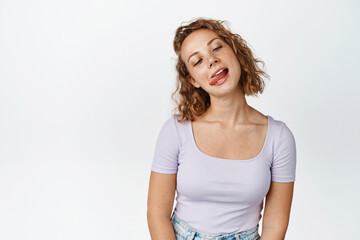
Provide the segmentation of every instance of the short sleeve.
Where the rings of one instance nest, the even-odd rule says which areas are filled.
[[[151,170],[156,172],[170,174],[177,173],[178,165],[178,159],[180,144],[179,138],[175,124],[175,120],[172,116],[164,123],[162,127],[158,136],[155,148]]]
[[[296,146],[295,139],[291,131],[285,123],[281,122],[281,128],[280,133],[277,139],[274,144],[274,152],[272,164],[271,169],[271,175],[272,181],[279,182],[295,182],[296,166]]]

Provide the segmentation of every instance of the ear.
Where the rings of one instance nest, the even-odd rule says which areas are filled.
[[[189,75],[188,77],[187,75],[187,80],[196,88],[200,88],[200,85],[197,83],[196,83],[194,79]]]

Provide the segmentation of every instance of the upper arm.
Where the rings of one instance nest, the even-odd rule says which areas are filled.
[[[180,151],[180,145],[181,145],[175,122],[174,118],[170,117],[162,126],[157,139],[151,169],[154,172],[166,174],[172,174],[177,173],[178,167],[178,158]]]
[[[294,182],[296,175],[296,162],[297,158],[295,137],[292,132],[285,123],[281,123],[281,128],[277,137],[274,143],[274,150],[273,157],[271,165],[271,180],[277,182]]]
[[[272,217],[272,221],[265,224],[274,224],[278,222],[284,224],[286,219],[286,226],[288,221],[293,194],[294,183],[296,172],[296,145],[294,136],[291,131],[286,125],[285,123],[282,123],[278,137],[274,144],[274,150],[273,159],[271,165],[271,185],[266,197],[264,216],[264,222],[266,217]]]
[[[174,119],[175,118],[169,118],[163,125],[158,136],[152,163],[148,194],[148,214],[165,216],[170,217],[173,206],[176,186],[176,179],[178,167],[178,157],[180,150],[180,142]]]
[[[293,194],[294,182],[271,182],[271,185],[265,201],[265,207],[263,219],[262,232],[261,239],[268,240],[274,239],[278,240],[281,239],[285,239],[287,229],[289,220],[291,205]]]
[[[289,220],[291,205],[293,196],[295,176],[296,174],[296,145],[294,136],[289,128],[283,122],[278,136],[274,144],[274,152],[271,167],[271,183],[270,188],[266,196],[263,220],[263,235],[265,235],[264,239],[284,239]]]
[[[176,174],[165,174],[152,171],[151,172],[149,184],[148,197],[147,205],[148,209],[148,214],[166,216],[170,218],[173,206],[175,194],[176,184]]]
[[[276,229],[280,229],[286,231],[288,224],[290,213],[292,200],[293,196],[294,182],[276,182],[272,181],[270,187],[268,194],[266,196],[265,203],[265,207],[263,221],[263,227]]]

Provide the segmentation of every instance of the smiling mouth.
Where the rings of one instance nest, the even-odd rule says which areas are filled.
[[[228,69],[226,68],[216,73],[210,80],[210,85],[215,85],[218,81],[222,79],[228,75]]]

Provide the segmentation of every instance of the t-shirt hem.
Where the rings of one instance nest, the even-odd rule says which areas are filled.
[[[275,178],[274,180],[274,178],[270,181],[277,182],[294,182],[295,180],[295,178]]]
[[[155,168],[150,169],[155,172],[166,174],[172,174],[177,173],[177,170],[166,170]]]

